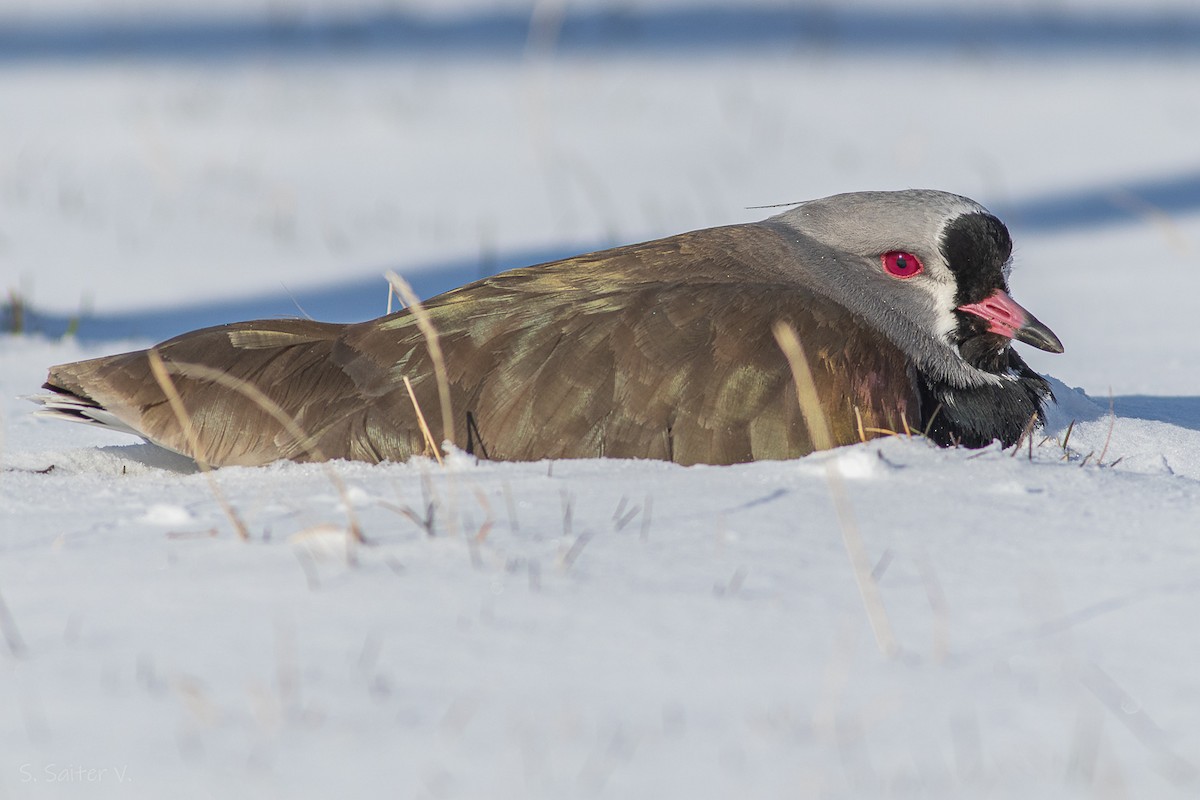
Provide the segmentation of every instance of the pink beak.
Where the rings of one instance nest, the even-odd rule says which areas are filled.
[[[957,310],[972,314],[982,318],[988,322],[988,331],[1011,339],[1015,339],[1052,353],[1062,353],[1064,349],[1060,341],[1052,331],[1016,302],[1003,289],[998,289],[989,296],[980,302],[960,306]]]

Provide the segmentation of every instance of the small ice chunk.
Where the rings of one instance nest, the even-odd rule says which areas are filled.
[[[880,462],[878,457],[874,451],[869,451],[861,447],[856,447],[837,454],[834,463],[843,477],[849,479],[865,479],[873,477],[876,473]]]
[[[146,523],[165,526],[178,526],[190,524],[195,521],[194,517],[186,508],[172,504],[152,504],[146,511],[140,520]]]

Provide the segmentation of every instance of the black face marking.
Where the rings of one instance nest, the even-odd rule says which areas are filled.
[[[956,305],[980,302],[998,288],[1007,290],[1002,269],[1011,254],[1012,241],[1006,226],[993,215],[982,213],[963,214],[948,224],[942,234],[941,248],[943,256],[957,281]]]
[[[955,302],[957,306],[982,301],[998,289],[1007,290],[1003,269],[1012,252],[1012,240],[1006,227],[998,218],[986,213],[963,214],[946,225],[942,235],[941,250],[947,264],[955,276],[957,287]],[[988,332],[988,323],[977,315],[956,311],[957,325],[952,337],[965,361],[976,368],[1000,374],[1009,368],[1010,339]]]

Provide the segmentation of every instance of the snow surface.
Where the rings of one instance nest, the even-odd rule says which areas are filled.
[[[1191,2],[1031,3],[991,2],[996,39],[967,23],[977,6],[945,0],[818,7],[776,2],[745,8],[745,27],[715,32],[687,12],[740,6],[650,2],[539,4],[535,19],[564,18],[559,48],[498,34],[476,53],[456,39],[472,19],[531,14],[527,2],[58,2],[5,1],[0,15],[37,47],[0,40],[0,279],[28,302],[25,335],[0,337],[0,797],[364,797],[1196,797],[1200,778],[1200,339],[1192,331],[1200,288],[1200,18]],[[427,296],[487,272],[598,246],[766,216],[758,206],[855,189],[931,186],[967,193],[1005,216],[1017,240],[1014,295],[1063,338],[1066,354],[1026,353],[1053,381],[1060,404],[1029,449],[939,450],[901,436],[785,463],[685,468],[653,462],[451,463],[283,465],[199,474],[188,461],[114,433],[33,418],[29,403],[50,364],[134,348],[203,324],[304,311],[323,319],[365,319],[384,310],[384,269],[399,269]],[[319,35],[339,14],[453,17],[458,32],[414,55],[395,43],[297,45],[256,21],[305,16]],[[827,12],[830,29],[754,41],[779,8],[806,24]],[[70,37],[133,19],[132,45]],[[851,553],[860,541],[879,602],[863,603]],[[649,26],[643,40],[588,14],[594,10]],[[236,49],[196,20],[232,20]],[[911,19],[891,42],[879,22]],[[1126,24],[1131,41],[1111,42],[1114,18]],[[250,531],[243,543],[226,508]]]

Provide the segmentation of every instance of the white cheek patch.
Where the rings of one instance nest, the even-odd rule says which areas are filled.
[[[933,280],[925,282],[925,287],[932,297],[935,323],[935,333],[948,343],[950,335],[957,327],[957,319],[954,314],[956,298],[956,288],[953,282]]]

